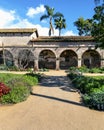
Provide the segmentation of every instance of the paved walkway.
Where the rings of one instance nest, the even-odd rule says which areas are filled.
[[[40,86],[35,86],[33,89],[32,95],[29,97],[27,101],[15,105],[9,106],[1,106],[0,111],[0,130],[104,130],[103,123],[104,125],[104,113],[102,112],[91,110],[87,108],[80,103],[80,95],[73,89],[69,79],[65,76],[67,74],[63,71],[51,71],[45,73],[45,79],[44,77],[39,85]]]

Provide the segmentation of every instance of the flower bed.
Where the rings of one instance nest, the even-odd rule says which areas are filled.
[[[3,104],[14,104],[20,102],[21,102],[27,99],[30,94],[32,90],[32,86],[36,85],[38,83],[38,79],[41,77],[36,74],[26,74],[22,75],[18,74],[19,75],[13,74],[0,74],[0,79],[2,82],[0,84],[0,103]],[[8,86],[10,87],[7,87]]]

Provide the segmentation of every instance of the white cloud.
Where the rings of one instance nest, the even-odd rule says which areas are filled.
[[[44,13],[45,11],[44,5],[40,5],[40,6],[35,8],[31,7],[29,8],[27,14],[26,15],[30,17],[34,17],[32,16],[36,15],[40,13]]]
[[[1,17],[0,22],[0,28],[37,28],[39,35],[40,36],[48,36],[49,27],[48,29],[48,27],[44,27],[38,24],[34,25],[31,21],[30,23],[29,20],[24,18],[20,18],[16,13],[14,10],[7,11],[2,9],[0,9],[0,19]],[[71,36],[69,35],[73,36],[78,34],[74,34],[72,30],[71,32],[70,30],[62,34],[62,36]],[[54,29],[54,36],[58,36],[59,35],[59,31]],[[38,9],[39,7],[37,7],[36,9],[39,13],[39,9]],[[42,5],[39,6],[41,7]]]
[[[17,23],[13,24],[12,24],[8,27],[13,28],[30,28],[34,27],[34,24],[30,23],[27,19],[20,19]]]
[[[4,27],[9,26],[10,22],[11,24],[15,19],[15,11],[14,10],[6,11],[2,9],[0,9],[0,27]]]

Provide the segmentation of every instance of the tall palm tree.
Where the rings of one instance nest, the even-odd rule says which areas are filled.
[[[54,35],[54,30],[52,22],[53,19],[57,17],[62,16],[63,18],[63,14],[62,14],[59,12],[54,13],[54,8],[50,8],[50,7],[46,5],[44,6],[46,10],[46,14],[45,14],[40,17],[40,21],[43,21],[41,20],[49,18],[49,25],[50,23],[49,31],[49,36],[51,36],[51,31]]]
[[[64,28],[66,28],[66,20],[62,17],[61,16],[59,17],[55,19],[54,18],[55,25],[55,29],[59,29],[59,37],[61,34],[61,30]]]

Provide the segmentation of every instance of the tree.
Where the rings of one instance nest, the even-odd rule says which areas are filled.
[[[95,10],[95,13],[93,17],[93,27],[92,25],[93,29],[92,27],[92,32],[91,32],[93,37],[95,38],[96,42],[98,42],[98,45],[96,45],[102,48],[104,48],[104,5],[103,4],[100,6],[95,7],[94,12]]]
[[[59,17],[55,19],[54,18],[55,29],[59,29],[59,37],[61,34],[61,30],[64,28],[66,28],[66,22],[65,24],[66,20],[62,17],[61,16]]]
[[[22,50],[19,52],[18,61],[19,68],[22,69],[33,68],[34,66],[34,60],[35,58],[31,51],[27,49],[23,49],[25,50]]]
[[[76,29],[80,32],[78,32],[80,36],[85,35],[86,36],[91,35],[92,21],[91,19],[86,19],[85,21],[83,17],[81,17],[76,21],[75,20],[74,25],[78,28]]]
[[[49,25],[50,23],[49,31],[49,35],[50,37],[52,33],[52,31],[54,35],[54,30],[52,22],[53,19],[60,16],[63,17],[63,16],[64,15],[59,12],[54,13],[54,8],[50,8],[50,7],[46,5],[44,6],[46,9],[46,14],[45,14],[40,17],[40,21],[43,21],[41,20],[49,18]]]

